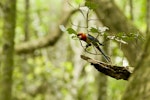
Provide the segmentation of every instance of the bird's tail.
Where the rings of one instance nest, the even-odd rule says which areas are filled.
[[[97,48],[107,61],[107,62],[111,62],[110,56],[109,58],[102,50],[99,46],[95,47]]]

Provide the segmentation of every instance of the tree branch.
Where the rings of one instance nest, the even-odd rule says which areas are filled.
[[[60,38],[61,37],[63,33],[62,32],[59,28],[59,26],[60,24],[66,26],[66,24],[67,24],[69,20],[72,15],[73,14],[78,10],[74,10],[70,12],[67,17],[63,19],[54,32],[49,33],[47,36],[39,38],[39,39],[34,40],[21,43],[15,46],[15,52],[19,54],[23,53],[27,53],[35,50],[38,49],[45,47],[54,45]]]
[[[114,78],[118,80],[121,79],[128,80],[128,79],[132,73],[133,72],[133,68],[132,67],[124,66],[118,66],[109,64],[99,61],[93,59],[83,55],[81,55],[81,58],[85,60],[90,63],[92,64],[90,65],[93,65],[98,71],[103,73],[104,74]]]
[[[96,7],[95,12],[97,16],[103,24],[104,25],[108,27],[109,27],[109,28],[111,32],[116,34],[119,33],[123,33],[127,35],[127,37],[130,33],[134,34],[141,35],[140,33],[141,33],[132,23],[131,21],[127,19],[127,18],[124,14],[117,6],[114,2],[113,0],[89,0],[92,2],[96,4],[97,4],[97,9]],[[128,45],[123,44],[122,43],[121,48],[125,56],[128,60],[131,65],[133,66],[137,65],[134,63],[138,60],[134,58],[138,58],[140,54],[141,51],[142,53],[142,47],[143,41],[141,40],[137,37],[133,37],[129,36],[129,37],[133,39],[126,40],[128,43]]]

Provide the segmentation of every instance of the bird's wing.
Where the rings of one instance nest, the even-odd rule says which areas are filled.
[[[88,37],[92,43],[98,43],[100,45],[104,45],[100,43],[98,39],[93,36],[89,34],[88,33]]]

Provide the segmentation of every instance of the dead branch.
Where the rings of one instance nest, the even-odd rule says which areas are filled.
[[[82,55],[81,54],[81,58],[85,60],[90,63],[92,64],[90,65],[93,65],[98,71],[103,73],[104,74],[114,78],[118,80],[121,79],[128,80],[128,79],[132,73],[133,72],[133,68],[132,67],[124,66],[118,66],[109,64],[99,61],[93,59],[89,57]]]

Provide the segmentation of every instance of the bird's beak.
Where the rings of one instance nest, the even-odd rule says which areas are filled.
[[[82,37],[79,33],[77,36],[80,40]]]
[[[83,37],[80,35],[77,37],[80,39]]]

